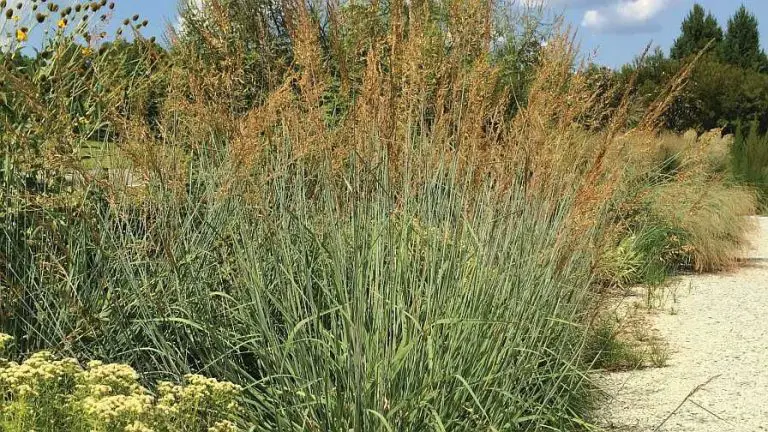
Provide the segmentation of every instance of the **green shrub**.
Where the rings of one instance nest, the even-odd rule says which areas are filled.
[[[734,142],[731,148],[731,155],[732,171],[736,180],[755,189],[758,193],[760,209],[763,214],[768,208],[768,135],[759,133],[759,125],[753,122],[749,126],[743,125],[738,127]]]

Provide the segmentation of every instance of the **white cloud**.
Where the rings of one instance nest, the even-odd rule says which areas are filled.
[[[545,6],[550,7],[592,7],[603,6],[614,2],[617,0],[519,0],[519,3],[524,6],[531,7]]]
[[[607,21],[607,17],[602,13],[597,10],[588,10],[584,15],[582,22],[582,26],[590,28],[597,28],[597,29],[605,27]]]
[[[557,9],[566,9],[570,8],[586,10],[583,15],[581,25],[592,30],[602,32],[613,32],[638,31],[648,29],[654,26],[653,21],[664,9],[679,0],[517,0],[519,5],[525,7],[538,7],[542,6]]]
[[[616,3],[586,11],[582,20],[582,26],[598,31],[617,32],[646,28],[652,25],[652,20],[656,17],[674,1],[672,0],[621,0]]]
[[[182,0],[180,3],[181,6],[189,11],[188,13],[195,14],[202,10],[204,6],[204,0]],[[185,26],[184,18],[180,15],[178,15],[174,28],[177,33],[183,33]]]

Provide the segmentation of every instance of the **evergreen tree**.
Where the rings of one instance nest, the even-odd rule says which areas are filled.
[[[723,39],[723,32],[716,19],[711,13],[706,12],[702,6],[697,3],[683,22],[681,26],[681,34],[675,41],[671,49],[670,57],[674,59],[682,59],[698,52],[705,48],[709,42],[714,40],[714,44],[720,44]]]
[[[742,5],[733,16],[729,19],[727,31],[722,44],[722,57],[725,62],[745,69],[759,70],[766,68],[766,56],[760,47],[758,24],[757,18]]]

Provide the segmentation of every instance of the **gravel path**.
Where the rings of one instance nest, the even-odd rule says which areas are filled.
[[[768,431],[768,218],[759,218],[760,232],[755,236],[756,246],[750,253],[748,263],[732,274],[683,276],[675,286],[674,314],[665,309],[652,317],[653,325],[669,344],[671,352],[667,368],[607,374],[603,383],[609,397],[601,416],[604,428],[615,431],[722,432]]]

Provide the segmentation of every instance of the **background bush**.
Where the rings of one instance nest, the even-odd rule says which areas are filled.
[[[737,180],[754,188],[758,193],[760,208],[762,212],[766,211],[768,203],[768,161],[768,135],[761,134],[757,123],[739,125],[732,147],[731,157],[732,161],[732,171]]]

